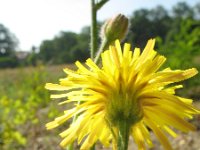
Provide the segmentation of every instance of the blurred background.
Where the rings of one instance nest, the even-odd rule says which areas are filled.
[[[50,100],[48,91],[44,89],[45,83],[50,82],[57,83],[59,78],[66,77],[62,70],[64,67],[74,68],[73,63],[77,60],[84,62],[90,55],[90,1],[86,0],[20,0],[16,1],[8,0],[0,0],[1,7],[0,10],[0,149],[5,150],[60,150],[59,144],[60,140],[58,133],[64,129],[60,128],[52,131],[46,131],[45,124],[50,121],[56,116],[62,114],[62,110],[71,106],[57,106],[57,101]],[[190,0],[186,1],[174,0],[163,1],[159,0],[144,0],[140,1],[132,0],[109,0],[98,13],[98,26],[99,30],[105,20],[119,13],[125,14],[130,20],[130,24],[129,33],[124,41],[132,44],[132,48],[137,47],[143,48],[149,38],[156,38],[156,50],[161,54],[167,57],[167,61],[163,67],[169,66],[173,69],[185,69],[195,67],[200,70],[200,0]],[[174,148],[178,150],[199,150],[200,144],[200,132],[198,129],[197,132],[186,135],[181,133],[172,143]],[[199,109],[200,89],[200,74],[183,83],[185,88],[177,91],[179,95],[195,99],[195,104]],[[200,129],[200,117],[197,116],[192,122]],[[154,150],[160,149],[160,145],[156,141]],[[62,128],[66,128],[68,123]]]

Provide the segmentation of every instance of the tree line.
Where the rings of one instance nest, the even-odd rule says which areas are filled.
[[[139,47],[143,48],[149,38],[156,38],[157,40],[156,50],[157,50],[162,54],[169,57],[169,62],[170,66],[176,68],[180,67],[185,68],[189,66],[194,63],[198,63],[198,55],[200,55],[200,3],[198,3],[194,6],[191,6],[184,2],[178,2],[170,11],[166,10],[163,6],[158,6],[152,9],[140,9],[135,11],[129,16],[130,20],[130,24],[129,33],[125,41],[131,42],[134,47]],[[84,61],[89,57],[90,37],[90,30],[89,26],[84,27],[80,33],[69,32],[63,31],[61,32],[51,40],[44,40],[39,47],[39,52],[35,53],[35,47],[32,48],[32,52],[23,60],[18,60],[15,54],[18,41],[16,37],[5,27],[1,23],[0,28],[0,67],[13,67],[21,65],[35,65],[39,62],[45,64],[55,64],[72,63],[77,60]],[[102,24],[103,23],[99,23],[99,29]]]

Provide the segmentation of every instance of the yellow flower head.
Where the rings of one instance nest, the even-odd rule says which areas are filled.
[[[118,137],[118,126],[119,122],[125,122],[129,125],[128,132],[130,136],[132,136],[139,149],[144,149],[147,145],[151,147],[153,145],[150,138],[150,132],[148,128],[152,130],[164,147],[164,148],[168,150],[172,149],[165,135],[166,132],[174,137],[177,135],[171,128],[175,128],[185,132],[196,129],[196,128],[185,120],[187,119],[191,119],[194,114],[199,114],[200,112],[192,106],[192,100],[176,96],[175,93],[175,89],[181,88],[183,85],[176,85],[172,84],[189,78],[197,74],[197,70],[193,68],[186,70],[172,70],[169,68],[160,71],[159,69],[167,58],[158,54],[154,49],[155,40],[151,38],[148,42],[142,53],[141,53],[139,48],[135,48],[133,52],[130,49],[130,44],[125,44],[122,52],[118,39],[115,43],[115,46],[110,46],[109,50],[104,51],[101,56],[102,60],[101,67],[97,66],[91,59],[87,59],[86,65],[82,65],[78,60],[75,64],[78,68],[76,72],[68,69],[64,69],[68,77],[60,79],[60,84],[47,83],[46,88],[50,90],[65,91],[63,94],[59,94],[51,95],[51,98],[60,98],[67,97],[67,100],[60,103],[79,102],[80,100],[80,104],[75,103],[74,108],[65,111],[63,116],[58,117],[53,121],[47,124],[47,129],[51,129],[58,126],[74,116],[77,115],[77,119],[71,124],[69,128],[59,135],[64,138],[60,145],[65,146],[77,139],[78,143],[83,142],[81,149],[85,150],[89,148],[98,140],[103,143],[104,146],[109,146],[111,141],[115,144]]]

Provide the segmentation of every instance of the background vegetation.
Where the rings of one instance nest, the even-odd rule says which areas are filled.
[[[38,48],[33,47],[31,53],[24,57],[20,56],[17,50],[17,46],[18,42],[16,37],[2,24],[0,24],[0,69],[0,101],[0,149],[4,150],[23,149],[31,149],[35,150],[42,149],[61,149],[58,147],[59,139],[54,139],[56,130],[47,133],[44,124],[48,122],[56,115],[59,115],[58,109],[62,109],[62,107],[57,107],[55,103],[50,100],[48,91],[44,89],[45,82],[57,82],[58,78],[63,77],[62,68],[67,67],[75,67],[72,65],[61,65],[64,64],[70,64],[77,60],[85,61],[89,56],[90,27],[84,27],[80,33],[67,32],[63,31],[51,40],[44,40]],[[141,9],[134,12],[130,15],[130,31],[125,41],[132,43],[133,47],[139,47],[143,48],[149,38],[157,38],[156,50],[168,58],[166,65],[174,69],[183,69],[195,67],[200,71],[200,2],[193,7],[185,3],[177,3],[170,12],[160,5],[152,9]],[[196,99],[200,99],[200,76],[199,75],[184,83],[187,89],[178,91],[179,94]]]

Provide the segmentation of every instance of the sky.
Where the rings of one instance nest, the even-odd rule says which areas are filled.
[[[43,40],[52,39],[62,31],[71,31],[79,33],[83,27],[90,24],[90,0],[0,0],[0,24],[2,24],[6,27],[18,38],[19,42],[19,46],[18,50],[26,51],[30,50],[32,46],[39,46]],[[157,5],[161,5],[170,10],[177,2],[186,2],[192,6],[196,4],[200,0],[109,0],[102,8],[98,13],[97,20],[101,21],[105,20],[119,13],[129,16],[136,10],[142,8],[153,8],[157,6]]]

